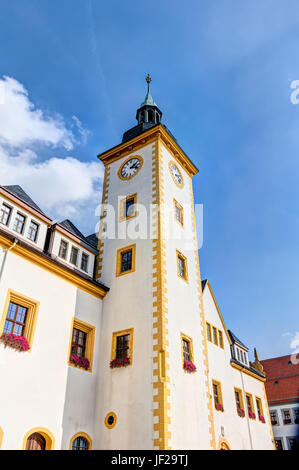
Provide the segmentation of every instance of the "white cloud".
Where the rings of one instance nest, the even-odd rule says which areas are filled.
[[[293,352],[298,354],[299,352],[299,332],[296,332],[293,336],[292,334],[292,339],[290,343],[290,348],[294,350]]]
[[[81,122],[76,116],[72,117],[74,123],[72,124],[73,132],[67,128],[61,116],[48,116],[41,110],[36,108],[30,100],[27,90],[15,78],[5,77],[0,80],[0,185],[19,184],[45,212],[54,219],[73,218],[82,230],[91,230],[95,224],[94,215],[94,209],[101,199],[100,184],[103,178],[103,169],[101,164],[96,162],[83,162],[71,156],[63,158],[52,157],[45,160],[40,159],[36,149],[48,146],[64,148],[68,150],[73,149],[76,143],[86,144],[89,132],[85,130]],[[79,141],[74,134],[76,130],[79,135]]]

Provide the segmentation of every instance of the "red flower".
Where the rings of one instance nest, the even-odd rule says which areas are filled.
[[[237,412],[240,417],[244,417],[245,416],[245,412],[244,409],[240,408],[237,408]]]
[[[116,358],[110,362],[110,368],[115,368],[124,367],[130,364],[130,359],[128,358]]]
[[[265,419],[264,416],[260,415],[259,416],[259,420],[263,423],[265,423]]]
[[[87,370],[89,369],[90,363],[88,359],[84,357],[79,356],[74,354],[72,354],[71,359],[70,359],[72,363]]]
[[[196,370],[196,366],[190,361],[186,361],[185,359],[183,366],[184,369],[190,372],[195,372]]]
[[[222,404],[217,402],[216,404],[215,402],[215,406],[216,410],[220,411],[224,411],[223,405]]]
[[[6,346],[16,349],[20,351],[26,351],[30,349],[30,347],[28,341],[25,337],[16,335],[11,333],[9,334],[3,333],[1,337],[0,336],[0,341]]]
[[[256,418],[256,416],[254,412],[250,411],[248,411],[248,414],[249,418],[254,419]]]

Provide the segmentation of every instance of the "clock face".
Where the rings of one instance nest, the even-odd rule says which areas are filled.
[[[177,166],[176,166],[174,162],[170,162],[169,166],[171,174],[176,184],[181,187],[183,186],[183,178],[181,173]]]
[[[126,180],[131,178],[135,176],[141,168],[143,163],[143,159],[139,156],[130,157],[130,158],[124,162],[119,171],[119,177]]]

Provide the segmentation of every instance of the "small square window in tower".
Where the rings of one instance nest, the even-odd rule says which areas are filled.
[[[188,271],[187,258],[181,253],[177,250],[177,272],[178,276],[188,282]]]
[[[133,354],[133,329],[127,329],[129,330],[124,330],[113,333],[112,338],[111,358],[110,367],[113,368],[125,366],[132,364]]]
[[[174,203],[175,219],[182,227],[184,223],[183,211],[183,208],[174,198]]]
[[[120,201],[120,209],[119,220],[121,221],[129,219],[135,217],[137,214],[136,208],[137,206],[137,194],[135,194],[125,198]]]
[[[116,276],[120,276],[135,271],[135,259],[136,245],[131,245],[131,246],[120,249],[117,252],[117,257]]]

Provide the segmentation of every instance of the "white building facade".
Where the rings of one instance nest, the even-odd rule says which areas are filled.
[[[201,283],[198,253],[192,179],[198,171],[161,121],[162,114],[148,91],[146,98],[137,112],[138,125],[126,132],[122,143],[99,156],[105,167],[99,239],[97,247],[95,235],[84,237],[69,220],[54,224],[19,187],[0,187],[0,308],[1,316],[0,374],[7,379],[1,384],[0,419],[0,447],[4,449],[202,449],[273,449],[274,444],[264,386],[265,377],[258,361],[253,364],[248,362],[248,349],[231,333],[227,331],[209,283]],[[26,338],[29,347],[28,351],[16,351],[9,333]]]

